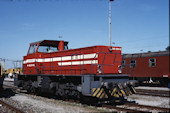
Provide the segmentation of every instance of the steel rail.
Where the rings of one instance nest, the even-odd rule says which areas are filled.
[[[170,91],[166,91],[154,90],[138,89],[136,89],[136,94],[141,95],[148,95],[153,96],[166,97],[170,97]]]
[[[169,112],[170,110],[170,108],[163,108],[154,106],[142,105],[129,103],[125,103],[124,105],[131,107],[136,107],[145,108],[153,110],[159,110],[165,112]]]
[[[0,110],[0,113],[7,113],[2,110]]]
[[[129,113],[134,112],[137,113],[135,112],[142,113],[148,113],[150,111],[145,111],[134,109],[123,108],[115,106],[104,104],[101,106],[104,107],[111,109],[114,109],[120,111],[121,111],[131,112]]]
[[[116,110],[118,111],[122,111],[131,112],[129,113],[134,112],[137,113],[135,112],[145,113],[149,111],[145,111],[133,109],[123,108],[111,105],[107,104],[102,104],[101,108],[102,107],[103,107]],[[66,102],[73,103],[80,104],[80,101],[76,101],[72,99],[68,99],[70,100],[66,100]]]
[[[146,92],[150,93],[150,92],[163,94],[169,94],[170,92],[170,91],[160,90],[155,90],[143,89],[136,89],[137,93],[138,91],[141,92]]]
[[[170,96],[168,95],[164,95],[151,93],[138,92],[135,94],[140,95],[144,95],[151,96],[164,97],[168,97],[169,99]]]
[[[10,105],[5,102],[1,100],[0,101],[0,105],[1,103],[4,107],[5,106],[11,110],[17,113],[25,113],[23,111],[19,110],[20,109],[13,107],[15,106]]]

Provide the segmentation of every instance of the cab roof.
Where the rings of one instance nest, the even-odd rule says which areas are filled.
[[[63,40],[41,40],[43,41],[39,41],[35,42],[29,44],[31,45],[38,44],[39,42],[40,46],[47,46],[56,47],[59,43],[59,42]],[[64,41],[64,45],[67,45],[68,43],[68,41]]]

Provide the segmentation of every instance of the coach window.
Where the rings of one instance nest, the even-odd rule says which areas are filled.
[[[126,63],[124,59],[122,62],[122,67],[125,67]]]
[[[151,58],[150,60],[149,58],[149,66],[151,67],[155,67],[156,65],[156,59],[155,58]]]
[[[136,67],[136,60],[131,60],[130,65],[130,67]]]

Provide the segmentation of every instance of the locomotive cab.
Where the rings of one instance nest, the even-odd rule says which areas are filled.
[[[30,45],[27,55],[29,54],[40,53],[46,53],[55,52],[59,51],[68,50],[68,42],[61,41],[43,40],[43,41],[32,43]]]

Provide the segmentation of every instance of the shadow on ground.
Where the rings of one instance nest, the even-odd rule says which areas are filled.
[[[0,98],[8,98],[12,96],[15,96],[16,93],[13,91],[11,90],[13,89],[7,88],[6,88],[0,91]]]

